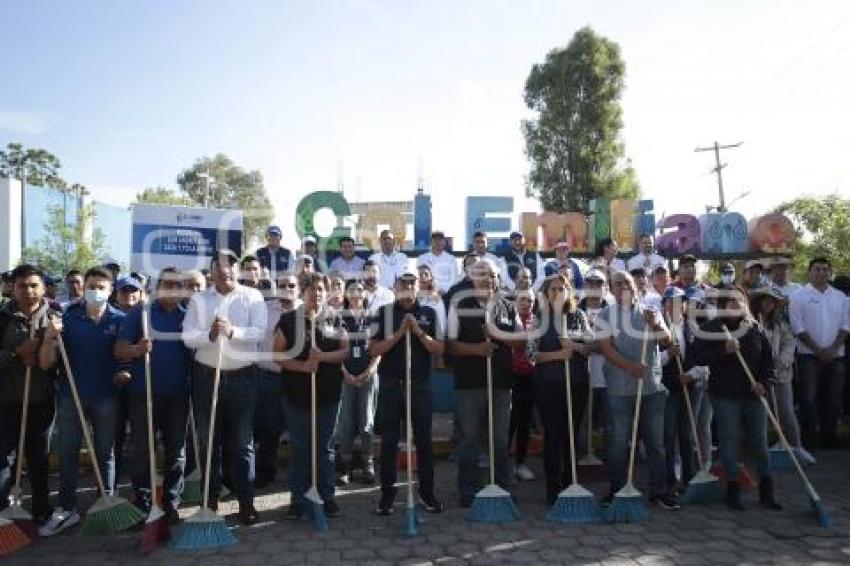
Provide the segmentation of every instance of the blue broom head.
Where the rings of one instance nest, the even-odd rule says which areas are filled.
[[[594,496],[590,491],[579,485],[574,483],[560,493],[547,515],[550,521],[567,524],[587,524],[596,523],[601,520],[600,508]]]
[[[417,527],[421,521],[418,515],[417,509],[414,507],[407,507],[405,512],[404,529],[404,534],[409,537],[417,536]]]
[[[98,498],[89,509],[80,528],[80,535],[94,535],[113,534],[125,531],[144,520],[145,516],[139,509],[121,497],[109,495],[105,495]]]
[[[681,499],[682,504],[693,504],[710,503],[722,501],[725,496],[723,486],[718,477],[705,470],[700,470],[690,481]]]
[[[834,524],[832,517],[828,513],[819,497],[813,496],[809,498],[811,506],[818,516],[819,525],[824,528],[832,528]]]
[[[512,522],[518,520],[520,516],[519,511],[516,505],[508,492],[495,484],[490,484],[479,491],[474,498],[470,511],[469,520],[477,522],[494,523]]]
[[[311,517],[317,530],[321,532],[327,531],[328,527],[326,517],[324,510],[324,502],[315,487],[312,487],[304,494],[306,514]]]
[[[605,512],[605,519],[611,523],[642,523],[647,521],[649,517],[649,513],[643,502],[641,493],[630,484],[628,484],[618,491]]]
[[[816,464],[818,462],[813,455],[803,447],[799,446],[800,447],[794,448],[794,452],[801,466],[805,468]]]
[[[775,444],[769,448],[769,464],[771,471],[785,471],[792,470],[794,467],[790,457],[786,450],[779,444]]]
[[[208,508],[202,508],[193,515],[185,520],[179,527],[172,538],[169,546],[173,549],[187,551],[225,547],[233,545],[238,542],[228,527],[223,518]]]

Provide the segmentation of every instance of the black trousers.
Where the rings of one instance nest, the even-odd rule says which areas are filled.
[[[55,400],[51,399],[49,402],[29,405],[26,435],[24,449],[27,465],[27,473],[32,494],[32,516],[39,518],[49,516],[52,511],[48,501],[48,455],[50,434],[55,415]],[[0,403],[0,509],[7,507],[9,493],[15,482],[16,459],[21,456],[16,454],[20,435],[21,404],[7,403]]]
[[[530,427],[534,402],[533,374],[529,375],[515,375],[512,390],[511,411],[510,415],[508,443],[510,444],[516,435],[515,460],[517,465],[524,463],[526,457],[530,435]]]

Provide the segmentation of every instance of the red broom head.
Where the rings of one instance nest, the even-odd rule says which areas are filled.
[[[158,546],[163,544],[170,539],[170,531],[167,518],[163,516],[156,520],[146,524],[142,537],[140,547],[140,551],[144,554],[148,554],[154,551]]]
[[[20,528],[15,524],[11,522],[0,527],[0,556],[6,556],[28,545],[32,542]]]

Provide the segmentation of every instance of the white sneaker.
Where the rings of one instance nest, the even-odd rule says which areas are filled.
[[[532,470],[524,464],[521,464],[515,467],[515,474],[516,478],[522,481],[532,481],[536,479],[536,477]]]
[[[60,509],[56,509],[46,524],[38,529],[39,535],[43,537],[49,537],[58,534],[67,529],[79,523],[81,517],[77,511],[67,511]]]

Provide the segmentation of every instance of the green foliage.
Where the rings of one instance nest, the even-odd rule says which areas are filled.
[[[190,206],[194,204],[192,200],[188,197],[177,193],[160,185],[154,188],[150,187],[145,188],[142,192],[136,194],[136,202],[150,204],[155,204],[179,206]]]
[[[548,54],[544,63],[533,66],[525,84],[525,102],[528,108],[537,113],[537,118],[523,121],[522,128],[526,143],[526,154],[531,162],[531,170],[527,178],[527,195],[539,198],[544,210],[559,212],[572,210],[587,211],[589,201],[600,196],[612,199],[637,197],[640,191],[635,172],[629,161],[624,159],[624,146],[619,136],[622,125],[622,112],[619,101],[624,84],[625,66],[616,43],[595,34],[588,26],[578,31],[565,49],[555,49]]]
[[[63,189],[67,187],[67,183],[58,175],[61,164],[58,158],[46,150],[38,148],[32,148],[24,149],[21,143],[8,143],[5,150],[0,150],[0,177],[24,179],[30,185]]]
[[[786,215],[794,222],[798,232],[798,237],[794,253],[794,273],[797,279],[804,279],[809,261],[813,258],[819,256],[827,257],[832,264],[834,274],[850,274],[850,256],[847,252],[847,247],[850,242],[850,199],[833,194],[823,197],[802,197],[779,205],[775,210]]]
[[[93,265],[98,265],[106,251],[104,233],[98,228],[94,228],[96,217],[94,206],[90,203],[79,209],[75,221],[68,222],[64,208],[60,206],[48,207],[48,219],[44,226],[46,235],[33,245],[24,249],[22,253],[22,261],[40,266],[48,273],[54,275],[63,275],[71,269],[77,269],[84,272]]]
[[[274,211],[265,190],[261,173],[255,170],[247,171],[236,165],[225,154],[217,154],[212,158],[204,157],[196,161],[193,165],[178,176],[177,181],[182,192],[194,203],[215,208],[240,209],[244,212],[244,243],[247,247],[253,238],[261,242],[265,230],[274,216]],[[205,174],[209,174],[209,179],[205,178]]]

